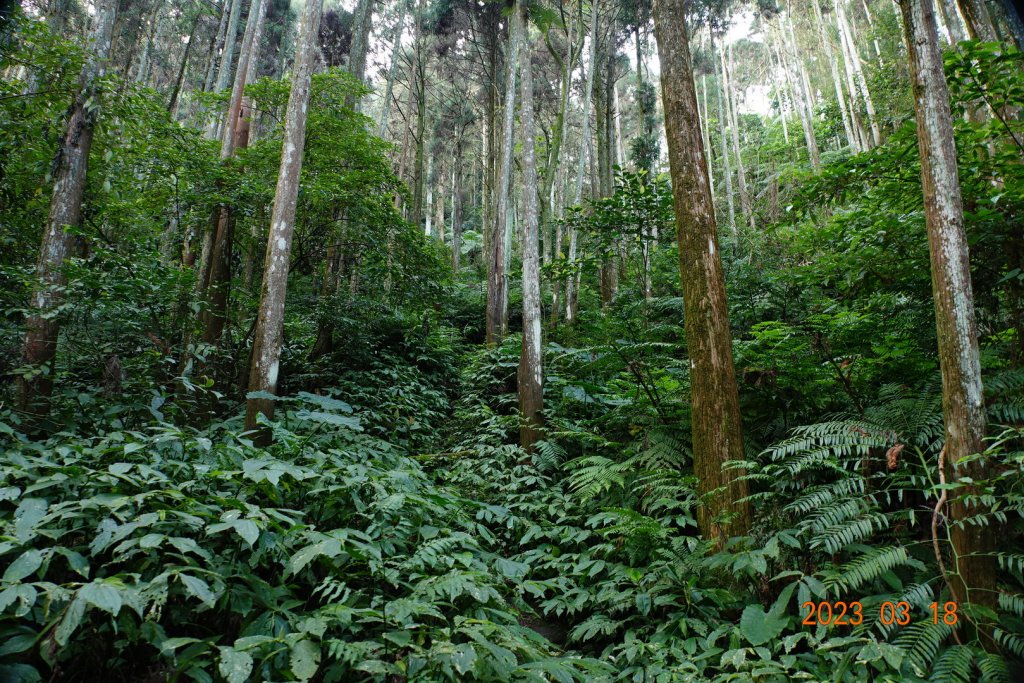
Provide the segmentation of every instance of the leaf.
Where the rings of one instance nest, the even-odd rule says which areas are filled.
[[[649,614],[652,606],[652,600],[650,595],[646,593],[640,593],[635,596],[635,602],[637,609],[641,615],[646,616]]]
[[[289,563],[289,569],[292,574],[296,574],[312,560],[322,555],[333,558],[341,553],[341,545],[339,541],[335,539],[328,539],[301,549],[293,555]]]
[[[462,643],[456,647],[456,651],[452,656],[452,663],[458,673],[465,674],[471,671],[476,663],[477,655],[473,647],[467,643]]]
[[[116,616],[122,607],[122,599],[118,589],[104,582],[93,582],[82,586],[78,593],[79,598],[100,609],[109,613],[113,616]]]
[[[16,616],[21,616],[27,613],[34,603],[37,594],[36,590],[32,585],[24,584],[11,586],[0,592],[0,614],[16,601],[20,601],[21,605],[16,612]]]
[[[255,544],[259,537],[260,532],[256,523],[251,520],[245,519],[235,521],[233,525],[235,530],[251,547]]]
[[[25,498],[14,512],[15,528],[15,537],[24,544],[29,541],[35,536],[34,527],[46,514],[48,505],[46,500],[37,498]]]
[[[761,605],[753,604],[747,606],[742,613],[740,621],[740,630],[743,636],[753,645],[761,645],[778,637],[782,632],[785,626],[786,620],[780,616],[770,613],[766,613]]]
[[[81,623],[86,610],[86,602],[78,596],[69,603],[65,610],[60,622],[54,632],[54,639],[61,647],[66,646],[68,640]]]
[[[514,581],[520,581],[529,569],[529,564],[514,561],[499,557],[495,561],[495,568],[504,576]]]
[[[235,650],[231,647],[219,646],[220,660],[218,666],[219,673],[230,683],[244,683],[250,676],[253,666],[253,659],[248,653]]]
[[[6,570],[3,575],[3,581],[10,583],[18,582],[34,573],[41,566],[43,559],[42,553],[36,549],[30,549],[17,558]]]
[[[79,553],[61,546],[57,546],[52,549],[67,559],[68,564],[71,569],[83,577],[88,578],[90,566],[87,560]]]
[[[295,415],[298,419],[339,426],[346,427],[354,431],[362,431],[362,427],[358,418],[317,411],[312,411],[300,410]]]
[[[211,608],[215,605],[216,597],[206,582],[200,578],[185,574],[178,574],[178,577],[182,582],[190,594],[198,598],[209,607]]]
[[[290,660],[291,670],[298,680],[303,681],[307,681],[315,675],[318,669],[321,656],[321,651],[319,646],[307,639],[302,639],[292,646]]]

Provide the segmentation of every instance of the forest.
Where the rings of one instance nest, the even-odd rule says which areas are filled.
[[[169,681],[785,683],[1024,682],[1024,21],[1011,0],[0,0],[0,683]]]

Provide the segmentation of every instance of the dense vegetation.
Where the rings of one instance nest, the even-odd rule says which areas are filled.
[[[54,2],[0,11],[0,681],[938,681],[1019,681],[1024,674],[1024,62],[1011,4],[939,1],[962,214],[987,431],[980,451],[952,463],[950,394],[929,239],[937,233],[922,186],[920,107],[898,7],[887,0],[830,3],[692,2],[687,5],[695,116],[687,119],[708,163],[681,175],[662,121],[676,113],[658,98],[653,29],[669,31],[671,0],[654,10],[643,1],[498,3],[360,1],[354,10],[277,2]],[[693,434],[707,427],[688,317],[696,288],[685,276],[687,210],[677,190],[691,176],[710,183],[728,311],[722,312],[742,419],[739,456],[712,461],[720,486],[708,486],[707,449]],[[67,203],[65,179],[84,130],[90,138],[75,222],[54,219]],[[808,624],[808,602],[823,622],[841,600],[861,622]],[[260,374],[256,339],[273,339],[276,310],[277,360]],[[993,542],[965,561],[957,534]],[[67,235],[67,253],[47,271],[56,234]],[[298,130],[301,172],[287,168]],[[288,298],[271,283],[283,261]],[[114,12],[103,55],[101,35],[106,11]],[[740,107],[763,91],[770,108]],[[542,363],[530,364],[531,338],[541,345]],[[751,24],[746,38],[728,34],[735,22]],[[542,377],[540,404],[523,396]],[[53,329],[52,345],[28,343]]]

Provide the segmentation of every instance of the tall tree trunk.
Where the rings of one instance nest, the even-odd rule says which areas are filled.
[[[353,32],[348,62],[348,70],[359,82],[364,82],[366,59],[371,29],[375,0],[359,0],[357,5],[353,23]],[[358,111],[360,102],[354,95],[350,95],[346,97],[346,105]]]
[[[836,54],[826,27],[818,0],[811,1],[814,10],[815,22],[819,32],[820,41],[824,50],[826,58],[829,64],[834,89],[848,145],[856,152],[860,151],[858,141],[855,135],[847,106],[846,96],[842,86]]]
[[[948,34],[951,43],[958,43],[968,39],[966,27],[960,16],[956,0],[936,0],[940,12]]]
[[[207,68],[207,73],[203,87],[203,92],[211,92],[215,85],[216,81],[218,58],[223,48],[232,4],[232,0],[223,0],[221,14],[217,32],[214,37],[211,45]]]
[[[425,165],[426,121],[427,116],[426,91],[426,62],[424,46],[423,13],[425,0],[419,0],[416,9],[416,32],[414,40],[414,55],[410,80],[415,99],[416,117],[416,125],[414,137],[415,148],[413,172],[413,201],[410,222],[422,229],[424,220],[424,194],[426,182]]]
[[[535,151],[535,132],[530,44],[527,38],[521,51],[520,64],[521,95],[520,116],[522,129],[523,215],[521,224],[523,309],[523,330],[521,356],[517,374],[519,404],[522,420],[519,443],[528,452],[532,452],[534,445],[541,437],[543,398],[541,303],[540,299],[538,185]],[[524,0],[517,0],[514,9],[517,26],[516,31],[529,35]]]
[[[262,291],[254,338],[249,386],[249,391],[276,394],[277,390],[290,257],[301,171],[304,153],[306,123],[312,72],[315,64],[322,0],[307,0],[303,10],[298,48],[286,114],[282,155],[268,235]],[[273,418],[274,401],[263,398],[248,398],[246,413],[246,430],[257,429],[257,414]],[[270,433],[261,430],[258,440],[267,443]]]
[[[820,154],[813,125],[813,106],[811,102],[811,93],[808,80],[798,50],[792,24],[792,17],[783,20],[780,30],[784,48],[783,53],[783,59],[787,60],[795,66],[797,85],[794,89],[797,94],[797,106],[808,152],[808,157],[812,167],[816,172],[821,169]]]
[[[205,269],[208,275],[204,293],[207,301],[207,308],[202,316],[204,343],[217,344],[223,332],[227,316],[227,307],[230,291],[234,220],[229,205],[218,206],[218,218],[209,255],[209,265]],[[247,119],[242,116],[242,103],[249,62],[255,49],[255,38],[266,0],[252,0],[249,12],[250,16],[243,39],[227,114],[220,157],[223,161],[235,155],[237,142],[244,141],[247,145],[247,127],[243,136],[240,128],[247,125]]]
[[[733,361],[724,279],[717,243],[717,228],[706,172],[705,156],[700,131],[685,18],[686,0],[655,0],[654,25],[661,66],[662,93],[672,181],[685,312],[685,329],[690,363],[694,470],[702,503],[698,508],[698,522],[702,535],[720,545],[729,537],[748,533],[751,515],[749,503],[743,501],[748,489],[739,469],[725,467],[729,462],[744,459],[742,428]]]
[[[728,116],[724,98],[724,94],[726,87],[721,68],[721,62],[717,62],[716,66],[718,71],[717,75],[718,85],[717,91],[718,97],[718,114],[720,138],[722,151],[724,184],[727,203],[729,226],[733,240],[734,250],[738,245],[739,241],[738,228],[736,221],[736,216],[734,194],[726,120]],[[714,38],[712,34],[710,42],[712,54],[714,53]]]
[[[167,108],[168,113],[172,118],[176,118],[176,113],[180,94],[184,80],[191,50],[195,41],[195,35],[203,14],[197,12],[196,16],[193,22],[183,56],[180,64],[175,82]]]
[[[378,121],[377,132],[377,137],[384,137],[389,121],[391,103],[393,95],[393,90],[397,69],[398,58],[401,48],[401,36],[404,29],[405,17],[409,0],[399,0],[400,6],[400,14],[392,33],[392,50],[387,79],[380,117]]]
[[[506,74],[503,125],[502,163],[498,185],[495,215],[495,227],[491,235],[489,256],[486,322],[486,338],[488,344],[499,345],[506,331],[507,321],[507,239],[510,234],[509,215],[509,200],[514,148],[513,142],[516,75],[520,37],[514,23],[509,26],[508,48],[506,54]]]
[[[594,76],[597,66],[597,40],[598,12],[597,3],[591,3],[590,30],[589,29],[590,43],[589,64],[585,75],[584,98],[582,109],[582,118],[581,147],[577,162],[577,170],[573,195],[573,206],[582,206],[582,194],[591,136],[590,110],[592,99]],[[577,279],[571,273],[566,282],[566,322],[571,323],[575,320],[576,304],[578,293]],[[578,236],[576,226],[572,223],[569,234],[568,263],[571,269],[575,267],[578,247]]]
[[[841,40],[844,46],[844,53],[854,76],[854,80],[861,93],[862,99],[865,106],[872,135],[874,146],[879,146],[881,142],[881,132],[872,98],[866,82],[860,57],[852,38],[844,7],[844,0],[834,0],[837,21]]]
[[[460,269],[462,228],[463,220],[463,211],[466,199],[465,194],[462,165],[463,160],[462,141],[460,138],[456,143],[456,155],[453,173],[453,196],[452,219],[452,267],[457,276]]]
[[[44,418],[49,411],[49,402],[53,386],[54,366],[61,323],[58,317],[53,316],[53,309],[61,303],[61,291],[66,281],[63,269],[66,260],[74,249],[75,237],[66,229],[80,226],[90,150],[99,113],[99,82],[105,74],[117,8],[117,0],[103,0],[97,4],[91,43],[91,51],[82,69],[79,86],[54,163],[54,184],[48,220],[44,230],[35,275],[34,291],[29,303],[22,354],[23,364],[31,368],[30,373],[19,376],[17,390],[17,407],[33,420]]]
[[[736,162],[737,182],[740,199],[741,208],[747,223],[752,231],[755,226],[750,196],[746,180],[746,174],[742,156],[742,149],[740,144],[739,129],[733,86],[730,72],[731,68],[727,54],[729,50],[723,46],[720,52],[721,65],[725,91],[726,111],[730,129],[734,156]]]
[[[936,316],[939,358],[943,389],[943,412],[945,428],[945,463],[953,464],[983,451],[986,421],[971,278],[949,98],[932,5],[928,0],[900,0],[914,94],[926,223],[930,251],[932,287]],[[953,480],[968,479],[950,510],[955,522],[950,528],[955,571],[951,576],[955,601],[963,603],[972,602],[992,607],[996,604],[995,524],[965,526],[965,519],[984,511],[964,505],[962,494],[980,495],[975,484],[990,477],[989,463],[978,458],[953,470]]]
[[[998,40],[992,19],[984,0],[956,0],[965,21],[968,34],[971,40],[978,40],[988,42],[993,42]]]

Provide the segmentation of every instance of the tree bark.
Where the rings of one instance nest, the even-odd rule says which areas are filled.
[[[582,202],[582,194],[589,149],[591,142],[591,130],[590,113],[594,76],[597,66],[597,53],[596,49],[598,18],[597,3],[592,3],[590,21],[590,44],[589,63],[585,77],[582,117],[581,147],[577,163],[577,170],[573,195],[573,206],[580,206]],[[577,279],[570,273],[566,284],[565,321],[571,324],[575,319],[578,290]],[[578,246],[578,238],[576,226],[571,224],[569,232],[568,263],[571,268],[575,266]]]
[[[184,80],[185,75],[191,50],[195,41],[195,37],[202,15],[198,11],[191,28],[187,44],[186,45],[167,109],[168,113],[172,118],[176,118],[176,113],[180,94]]]
[[[986,426],[979,350],[968,253],[950,105],[932,3],[927,0],[900,0],[914,94],[925,212],[931,262],[932,291],[935,306],[939,357],[943,388],[943,412],[945,428],[945,462],[953,464],[983,451]],[[996,605],[995,529],[992,525],[964,526],[965,518],[985,511],[975,506],[967,507],[961,497],[951,505],[951,537],[955,571],[951,578],[955,601]],[[970,477],[973,482],[982,482],[991,475],[986,461],[977,458],[953,471],[953,480]],[[960,491],[977,494],[976,484],[968,484]]]
[[[291,250],[305,141],[305,133],[312,74],[317,54],[317,39],[323,0],[308,0],[303,10],[298,50],[286,114],[282,155],[268,236],[262,291],[254,338],[249,386],[249,391],[277,394],[284,314]],[[246,413],[246,430],[257,429],[257,415],[262,414],[269,419],[274,415],[274,401],[263,398],[248,398]],[[258,440],[266,444],[270,435],[261,429]]]
[[[969,39],[995,43],[998,39],[992,19],[984,0],[956,0],[964,19]]]
[[[812,0],[816,25],[818,29],[821,43],[828,61],[834,89],[844,128],[844,132],[848,143],[855,152],[860,152],[859,143],[854,132],[847,105],[845,93],[842,86],[836,54],[826,27],[818,0]]]
[[[520,444],[528,452],[532,452],[535,444],[541,437],[543,397],[542,344],[539,257],[539,233],[538,184],[535,145],[535,129],[533,99],[533,87],[529,47],[530,41],[526,40],[521,51],[520,63],[521,96],[520,113],[522,132],[523,214],[521,223],[523,310],[523,330],[521,356],[517,374],[519,407],[521,413]],[[517,0],[514,10],[518,25],[517,30],[529,36],[525,13],[526,9],[524,0]]]
[[[35,273],[36,282],[30,302],[22,353],[23,365],[30,367],[29,374],[18,376],[17,407],[34,421],[45,417],[49,411],[55,369],[54,364],[61,325],[59,318],[53,316],[53,309],[61,303],[61,290],[66,282],[62,267],[75,246],[75,237],[66,229],[80,226],[90,150],[99,113],[99,82],[104,76],[110,51],[117,6],[116,0],[102,0],[97,6],[90,53],[81,72],[79,86],[54,163],[54,184],[48,220],[44,231]]]
[[[510,188],[514,150],[514,119],[516,75],[520,37],[515,23],[510,24],[506,62],[505,98],[504,102],[502,162],[497,190],[497,199],[494,219],[495,227],[491,235],[489,255],[486,324],[486,339],[488,344],[498,345],[506,332],[507,324],[507,241],[511,227],[508,220]]]
[[[723,273],[717,243],[717,230],[706,171],[705,155],[700,131],[685,17],[686,0],[657,0],[654,5],[655,33],[661,65],[662,94],[672,180],[681,276],[683,288],[687,345],[691,361],[691,381],[694,469],[701,498],[697,521],[704,536],[721,545],[727,537],[748,533],[751,516],[746,484],[736,468],[725,469],[728,462],[744,459],[743,441]]]
[[[844,7],[844,0],[834,0],[834,4],[841,41],[844,46],[844,54],[854,77],[855,84],[860,90],[871,130],[873,142],[876,147],[881,144],[881,132],[872,98],[866,82],[860,57],[852,38]]]
[[[348,71],[362,83],[365,78],[365,69],[369,38],[372,26],[372,22],[375,0],[359,0],[356,10],[353,25],[353,34],[349,54]],[[346,97],[346,105],[358,111],[361,100],[353,95]]]
[[[234,222],[230,205],[221,205],[217,210],[218,217],[209,254],[209,264],[204,269],[207,274],[207,281],[204,291],[207,302],[207,308],[201,317],[203,325],[203,342],[210,344],[218,343],[223,332],[227,316],[227,307],[230,291]],[[247,119],[242,116],[242,103],[249,62],[255,49],[255,38],[266,0],[252,0],[250,7],[250,19],[247,23],[226,118],[220,157],[223,161],[235,155],[237,142],[248,143],[247,128],[244,133],[239,129],[247,125]]]
[[[390,108],[397,69],[397,64],[401,46],[401,37],[404,26],[408,0],[400,0],[400,12],[398,20],[392,33],[392,49],[391,58],[380,117],[377,128],[377,137],[384,137],[389,122]]]
[[[716,63],[718,86],[717,90],[718,100],[718,116],[720,137],[722,152],[724,184],[727,203],[729,226],[734,245],[738,245],[739,239],[736,218],[734,192],[726,121],[727,117],[726,106],[724,102],[725,82],[722,73],[721,62]],[[714,52],[714,39],[712,35],[710,42],[712,54]]]

